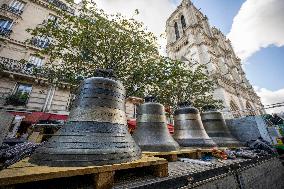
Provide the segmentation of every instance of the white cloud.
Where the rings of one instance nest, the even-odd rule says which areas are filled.
[[[254,87],[256,91],[256,92],[261,98],[262,102],[264,105],[268,105],[277,103],[281,103],[284,102],[284,88],[279,90],[273,91],[269,90],[264,88]],[[278,108],[268,109],[266,110],[268,114],[269,113],[278,113],[282,111],[284,111],[284,107],[276,107]]]
[[[270,45],[275,45],[279,47],[284,45],[284,0],[246,0],[241,7],[238,13],[234,18],[231,30],[228,36],[232,42],[237,54],[241,58],[245,60],[253,54],[258,51],[262,48],[268,47]]]
[[[95,1],[99,9],[100,8],[103,9],[106,13],[111,14],[121,13],[124,17],[125,16],[129,18],[134,15],[135,9],[139,9],[139,15],[133,17],[138,20],[143,22],[149,31],[154,33],[158,38],[158,43],[162,48],[160,52],[165,56],[166,39],[158,37],[165,32],[165,28],[166,20],[175,9],[176,7],[172,0],[97,0]]]

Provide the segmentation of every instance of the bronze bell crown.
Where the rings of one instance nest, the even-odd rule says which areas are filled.
[[[174,111],[175,127],[175,131],[173,136],[176,141],[181,145],[179,146],[188,147],[213,147],[217,145],[213,142],[213,141],[207,134],[202,124],[199,112],[199,110],[191,105],[193,103],[189,102],[183,102],[178,104],[178,109]]]
[[[147,102],[139,106],[137,110],[137,127],[133,134],[133,138],[143,151],[163,152],[174,151],[179,150],[179,146],[177,142],[171,136],[167,127],[167,123],[164,106],[159,103],[155,102],[155,98],[151,97],[146,97],[145,100]]]
[[[131,136],[128,132],[125,111],[125,90],[122,84],[112,78],[100,77],[93,77],[84,80],[79,87],[79,92],[74,102],[70,113],[68,122],[45,144],[37,149],[31,157],[30,161],[35,164],[53,166],[80,166],[101,165],[128,162],[141,158],[141,151]]]
[[[235,138],[232,135],[227,126],[222,113],[216,110],[215,108],[205,107],[204,110],[201,115],[202,121],[205,128],[208,134],[214,141],[219,147],[236,147],[241,146],[240,142]]]

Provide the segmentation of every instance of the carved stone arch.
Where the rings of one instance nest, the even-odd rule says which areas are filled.
[[[232,75],[235,81],[237,81],[237,83],[240,83],[242,81],[240,77],[239,73],[236,68],[234,68],[231,70],[232,74]]]
[[[176,39],[177,41],[180,37],[179,28],[178,29],[178,24],[176,21],[174,24],[175,36],[176,34]]]
[[[231,100],[230,103],[230,109],[235,119],[236,118],[241,117],[240,110],[238,106],[234,101],[235,100]]]
[[[181,24],[183,29],[185,29],[187,25],[186,22],[184,15],[182,14],[180,17]]]
[[[251,104],[250,102],[246,101],[246,107],[247,115],[251,116],[255,116],[256,115],[254,109]]]

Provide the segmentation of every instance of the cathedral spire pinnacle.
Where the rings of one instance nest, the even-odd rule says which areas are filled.
[[[191,0],[182,0],[182,4],[190,4],[188,5],[192,4]]]

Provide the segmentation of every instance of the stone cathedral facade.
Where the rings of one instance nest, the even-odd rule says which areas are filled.
[[[259,98],[255,92],[252,86],[247,79],[245,74],[242,68],[241,61],[235,54],[229,39],[227,39],[221,31],[214,27],[210,27],[207,17],[199,10],[194,6],[190,0],[183,0],[176,10],[171,14],[166,23],[167,43],[167,51],[169,58],[176,59],[183,61],[192,69],[193,69],[200,64],[206,65],[206,71],[208,75],[216,81],[216,88],[213,94],[215,99],[221,99],[225,105],[224,112],[225,117],[237,117],[249,115],[258,115],[264,113],[262,104]]]

